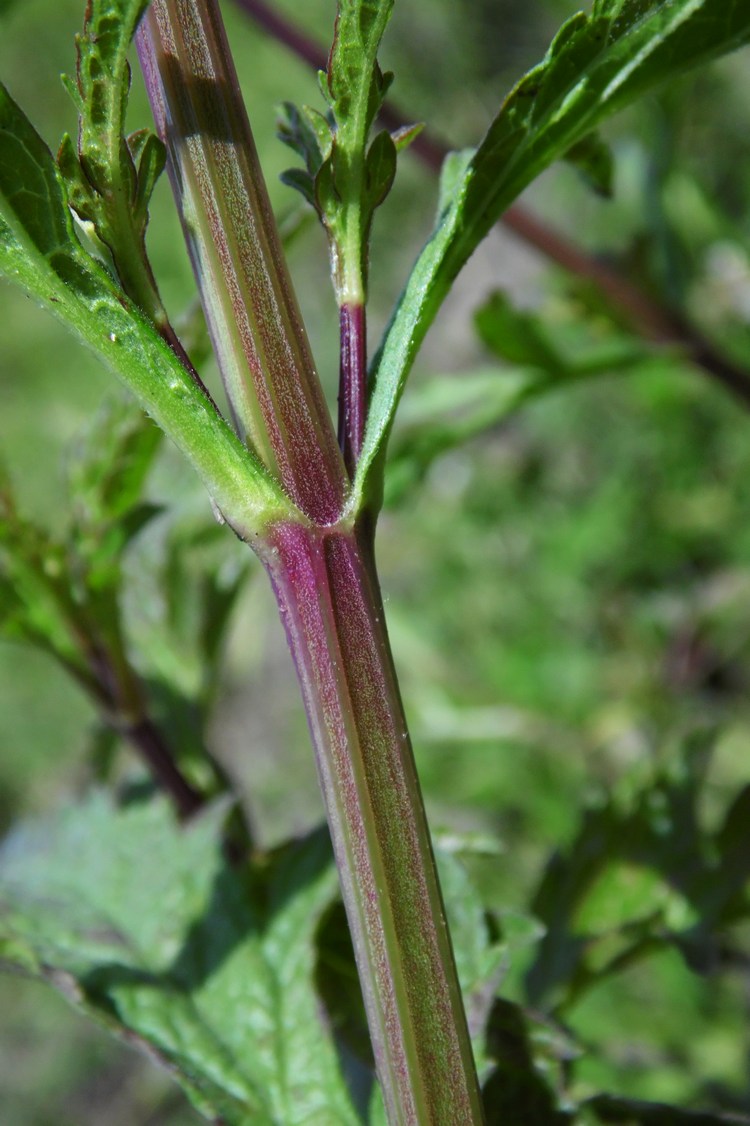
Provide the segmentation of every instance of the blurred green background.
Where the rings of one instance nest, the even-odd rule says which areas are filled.
[[[574,839],[585,804],[645,784],[654,773],[681,763],[685,746],[700,737],[712,756],[699,813],[709,828],[750,770],[750,414],[702,374],[670,355],[535,400],[477,439],[438,457],[382,518],[379,555],[390,626],[432,823],[438,828],[491,834],[503,848],[475,871],[492,906],[525,911],[551,852]],[[750,372],[750,70],[745,53],[681,82],[615,122],[608,132],[617,158],[615,199],[600,201],[567,166],[554,169],[529,193],[528,203],[578,242],[624,268],[661,298],[679,303]],[[697,977],[675,951],[647,959],[589,993],[567,1016],[574,1033],[590,1048],[576,1079],[633,1096],[750,1111],[747,969]],[[0,1101],[6,1126],[78,1126],[197,1122],[162,1074],[88,1025],[43,987],[0,976]],[[414,0],[397,5],[383,61],[396,72],[393,100],[458,148],[476,141],[507,88],[541,55],[562,18],[577,7],[566,0]],[[235,777],[266,843],[277,841],[323,818],[304,720],[271,597],[256,567],[236,611],[210,734],[211,748]],[[4,285],[0,323],[0,441],[26,510],[53,528],[65,510],[65,455],[111,390],[111,378],[26,298]],[[74,687],[38,653],[0,642],[0,823],[54,807],[88,783],[93,713]],[[420,359],[413,388],[436,374],[473,372],[493,362],[472,326],[472,314],[497,288],[552,327],[575,324],[593,298],[511,236],[494,233],[464,273]],[[75,115],[57,76],[73,67],[73,37],[83,17],[81,0],[26,0],[1,6],[0,75],[54,149]],[[226,2],[226,18],[274,205],[281,216],[294,216],[298,202],[277,178],[291,160],[274,135],[275,107],[282,99],[318,104],[314,77]],[[370,328],[373,345],[433,217],[436,183],[412,157],[404,157],[395,190],[376,219]],[[290,260],[318,363],[334,399],[337,362],[336,318],[322,233],[307,225],[290,246]],[[157,192],[148,245],[168,307],[177,315],[192,299],[191,278],[165,181]],[[171,519],[209,519],[207,504],[186,469],[166,450],[151,487],[155,500],[176,499]],[[158,521],[129,554],[134,623],[150,597],[149,560],[163,535]],[[299,19],[324,43],[332,28],[334,0],[308,0]],[[136,74],[130,111],[133,129],[149,119]],[[226,537],[228,567],[240,549]]]

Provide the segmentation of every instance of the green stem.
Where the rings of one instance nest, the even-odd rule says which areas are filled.
[[[307,515],[320,523],[335,523],[344,505],[349,483],[294,296],[216,0],[154,0],[138,32],[138,48],[157,129],[168,149],[168,168],[219,366],[239,433],[283,484],[288,494]]]
[[[285,522],[270,530],[263,555],[275,592],[302,688],[364,996],[377,1067],[391,1126],[468,1126],[484,1121],[472,1053],[417,775],[388,640],[369,541],[355,532],[306,528]]]

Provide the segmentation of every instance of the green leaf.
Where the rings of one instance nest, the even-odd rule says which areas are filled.
[[[605,198],[611,198],[613,194],[614,162],[610,147],[604,142],[597,132],[592,132],[570,148],[563,158],[578,169],[587,183],[596,193]]]
[[[495,292],[474,317],[483,344],[510,367],[486,367],[471,372],[431,377],[412,390],[399,411],[390,447],[385,485],[385,504],[398,503],[425,475],[431,464],[442,454],[495,427],[515,411],[541,397],[578,381],[618,373],[631,374],[648,371],[656,361],[647,344],[618,329],[603,316],[595,320],[581,315],[581,309],[558,301],[541,313],[516,309],[506,295]]]
[[[88,687],[91,678],[77,641],[85,631],[81,619],[81,608],[77,601],[64,546],[54,541],[49,534],[21,516],[16,507],[9,478],[4,473],[0,483],[0,633],[8,639],[24,641],[52,656],[78,680]]]
[[[619,372],[633,371],[653,362],[653,349],[641,339],[619,328],[605,316],[593,317],[575,303],[555,302],[542,311],[525,311],[516,308],[506,294],[495,291],[475,315],[475,324],[482,342],[495,355],[509,363],[537,368],[551,383]]]
[[[352,1126],[360,1120],[352,1107],[314,987],[314,933],[338,886],[326,834],[317,832],[243,868],[230,868],[222,853],[221,832],[227,806],[214,806],[188,830],[179,830],[163,800],[117,809],[100,795],[48,822],[21,827],[0,852],[0,944],[6,960],[59,987],[77,1005],[166,1065],[204,1115],[232,1126],[324,1123],[328,1126]]]
[[[77,57],[76,83],[67,78],[65,83],[79,111],[78,151],[68,135],[64,136],[58,156],[58,165],[68,188],[70,204],[82,219],[92,223],[98,239],[108,248],[124,290],[158,325],[167,320],[146,258],[145,239],[150,198],[156,181],[166,165],[164,145],[148,130],[141,130],[126,139],[124,132],[130,81],[127,53],[135,31],[149,0],[91,0],[86,9],[83,32],[76,37]]]
[[[518,310],[504,293],[496,291],[475,315],[475,325],[484,344],[496,355],[507,362],[535,367],[552,375],[563,374],[567,366],[563,360],[548,328],[540,316]]]
[[[396,504],[423,478],[434,461],[445,453],[499,424],[536,393],[548,390],[553,385],[534,368],[486,368],[466,373],[434,376],[417,387],[406,400],[398,416],[389,454],[386,482],[386,504]]]
[[[710,734],[701,734],[683,748],[681,757],[669,772],[660,772],[633,793],[616,792],[600,805],[584,810],[578,833],[566,853],[553,856],[533,901],[533,912],[548,929],[526,980],[531,1004],[546,1004],[555,996],[571,1003],[587,987],[653,949],[669,944],[677,946],[694,969],[710,965],[723,927],[732,923],[736,904],[748,882],[746,835],[747,792],[743,789],[728,810],[723,825],[715,835],[702,829],[699,806],[705,784]],[[742,842],[737,838],[737,817],[743,818]]]
[[[327,72],[322,79],[322,89],[330,107],[330,120],[306,108],[301,112],[287,104],[279,134],[305,161],[307,174],[287,173],[282,178],[315,205],[328,233],[335,287],[339,304],[362,305],[366,295],[369,236],[374,212],[390,190],[396,170],[396,141],[387,132],[379,133],[368,149],[369,134],[393,77],[379,68],[376,55],[393,10],[393,0],[339,0],[334,36]],[[417,134],[413,127],[397,139],[403,148]]]
[[[370,404],[362,455],[357,471],[355,504],[377,506],[381,500],[384,449],[403,387],[417,351],[455,277],[496,220],[525,187],[549,165],[569,152],[606,118],[659,83],[684,73],[687,69],[746,44],[750,38],[750,10],[747,5],[717,0],[598,0],[589,15],[580,12],[564,25],[542,61],[511,91],[445,204],[435,229],[413,269],[372,366]]]
[[[261,463],[239,440],[152,325],[116,285],[108,273],[84,251],[76,235],[62,178],[48,149],[4,87],[0,86],[0,272],[57,316],[97,353],[139,399],[140,403],[185,454],[202,477],[217,507],[239,534],[251,541],[268,515],[294,511]]]
[[[76,454],[69,468],[70,491],[75,500],[79,513],[89,527],[96,529],[121,517],[141,501],[147,477],[161,446],[162,432],[131,400],[119,396],[109,400],[94,420],[82,443],[77,445]]]

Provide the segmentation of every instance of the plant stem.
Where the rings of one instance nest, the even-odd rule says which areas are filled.
[[[732,394],[746,407],[750,409],[750,376],[747,371],[723,354],[678,311],[671,308],[643,290],[619,272],[582,249],[531,213],[528,209],[516,204],[507,209],[499,221],[522,240],[568,272],[593,282],[618,311],[624,314],[631,328],[645,339],[661,345],[676,345],[684,350],[691,361]],[[316,70],[326,69],[326,54],[316,42],[302,32],[294,23],[278,13],[264,0],[234,0],[262,28]],[[422,130],[408,148],[433,170],[439,171],[450,147],[431,135],[428,130]],[[379,114],[382,122],[389,130],[396,130],[415,120],[413,116],[402,114],[386,101]]]
[[[165,743],[161,732],[148,717],[144,717],[135,722],[120,726],[115,724],[116,728],[137,752],[146,764],[161,789],[171,797],[181,821],[187,820],[200,810],[205,804],[204,797],[185,777],[177,767],[170,750]]]
[[[470,1126],[483,1120],[469,1037],[413,757],[386,632],[369,540],[353,531],[307,528],[286,522],[270,529],[262,555],[273,585],[302,688],[369,1021],[377,1067],[386,1102],[389,1124],[401,1126]]]
[[[376,1060],[391,1126],[471,1126],[483,1121],[475,1069],[424,811],[383,620],[369,537],[339,523],[348,491],[347,475],[298,314],[215,0],[154,0],[139,33],[139,51],[159,132],[168,147],[168,166],[212,335],[236,419],[302,512],[270,521],[253,543],[271,578],[297,669],[309,721],[367,1009]],[[365,325],[362,309],[349,308],[344,323],[343,391],[344,447],[351,462],[362,442],[364,399]]]
[[[339,441],[348,473],[353,479],[362,446],[366,419],[367,397],[366,312],[364,305],[344,303],[340,308],[340,340],[341,344],[339,392]]]
[[[171,798],[180,820],[187,820],[205,804],[204,795],[184,776],[160,730],[148,714],[143,683],[125,655],[119,622],[115,623],[108,643],[98,636],[96,627],[85,614],[79,629],[78,644],[91,676],[90,694],[108,726],[129,743],[145,764],[158,786]]]
[[[216,0],[154,0],[138,31],[138,48],[158,132],[167,147],[169,173],[219,366],[239,433],[281,481],[289,495],[309,517],[320,522],[334,522],[341,512],[347,488],[346,473],[291,285]]]

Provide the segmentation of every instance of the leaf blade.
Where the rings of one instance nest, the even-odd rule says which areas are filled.
[[[541,63],[530,71],[508,95],[493,123],[461,175],[452,177],[453,193],[441,209],[435,229],[414,266],[371,368],[369,412],[352,504],[355,511],[364,506],[377,507],[381,502],[385,449],[400,396],[417,351],[456,275],[505,209],[544,168],[570,151],[611,114],[659,83],[690,68],[750,42],[750,10],[744,5],[726,5],[723,0],[598,0],[590,14],[580,13],[564,24]]]
[[[294,509],[258,459],[241,443],[151,323],[123,293],[103,267],[85,252],[75,233],[62,178],[46,145],[5,88],[0,84],[0,271],[70,327],[132,391],[147,411],[194,465],[226,519],[250,542],[267,519]]]

